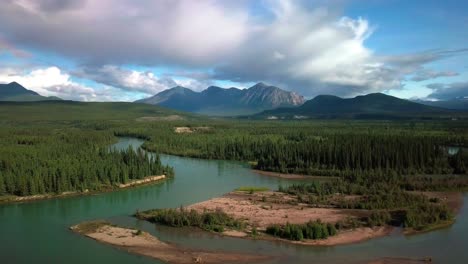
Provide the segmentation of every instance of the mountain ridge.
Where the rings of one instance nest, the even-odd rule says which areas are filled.
[[[293,119],[316,118],[396,118],[401,118],[413,116],[416,117],[428,116],[447,115],[458,112],[448,109],[420,104],[411,101],[380,93],[372,93],[365,95],[360,95],[353,98],[343,98],[332,95],[320,95],[307,101],[301,106],[294,108],[281,108],[265,111],[256,115],[256,117],[263,117],[269,119]]]
[[[11,82],[6,84],[0,84],[0,101],[12,101],[21,102],[36,101],[59,100],[63,100],[57,97],[49,97],[43,96],[31,90],[27,89],[20,84],[16,82]]]
[[[163,91],[151,97],[135,101],[137,103],[142,103],[158,105],[178,110],[213,115],[228,115],[251,114],[279,107],[293,107],[298,106],[305,102],[304,97],[299,95],[294,92],[286,91],[274,86],[267,85],[263,83],[258,83],[253,86],[246,89],[230,88],[223,88],[216,86],[211,86],[200,92],[196,92],[190,89],[178,86]]]

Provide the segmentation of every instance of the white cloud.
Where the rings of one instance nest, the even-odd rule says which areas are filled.
[[[408,75],[427,70],[426,64],[455,54],[460,51],[433,51],[393,56],[379,56],[366,46],[366,40],[372,36],[374,28],[368,19],[344,17],[338,8],[334,10],[329,1],[299,1],[289,0],[263,1],[263,11],[252,14],[250,1],[190,0],[157,1],[149,0],[102,0],[96,1],[74,0],[0,0],[0,30],[10,43],[59,54],[82,65],[87,65],[72,74],[125,90],[153,94],[179,83],[199,90],[201,86],[219,80],[245,83],[263,81],[310,96],[321,94],[333,94],[345,96],[401,88]],[[121,65],[161,66],[175,66],[182,69],[206,71],[208,76],[187,79],[173,75],[169,78],[162,78],[146,72],[125,69]]]
[[[85,67],[73,72],[74,75],[81,78],[86,78],[107,85],[119,88],[123,90],[140,92],[152,95],[177,85],[175,81],[170,78],[159,78],[149,71],[128,70],[114,65],[105,65],[101,67],[93,67],[87,68]]]
[[[88,87],[72,81],[69,75],[62,72],[58,67],[50,67],[44,68],[35,69],[25,73],[17,69],[9,68],[4,68],[0,69],[0,83],[18,82],[27,89],[32,90],[44,96],[55,96],[69,100],[92,101],[106,101],[114,99],[111,95],[115,94],[115,90],[110,93],[100,92]]]

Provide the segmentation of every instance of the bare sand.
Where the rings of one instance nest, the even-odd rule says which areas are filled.
[[[182,116],[178,115],[169,115],[165,116],[145,116],[137,118],[136,121],[143,122],[147,122],[164,121],[177,121],[184,120],[186,119]]]
[[[206,210],[211,211],[220,210],[237,219],[244,219],[251,227],[255,226],[260,231],[265,231],[268,226],[275,224],[283,225],[287,223],[294,224],[303,224],[309,221],[321,220],[326,223],[335,223],[350,217],[361,217],[369,212],[362,210],[355,210],[328,208],[312,208],[305,204],[298,203],[295,197],[284,193],[268,191],[252,193],[242,192],[235,191],[220,197],[188,206],[187,209],[192,209],[202,212]],[[391,233],[393,229],[391,226],[373,228],[365,227],[341,231],[336,235],[323,240],[313,240],[293,241],[280,239],[265,235],[257,237],[261,239],[274,240],[281,240],[286,242],[306,245],[321,246],[331,246],[361,242],[370,239],[387,235]],[[239,237],[247,237],[248,233],[239,231],[224,231],[223,235]]]
[[[133,186],[146,184],[165,179],[167,177],[164,175],[160,175],[158,176],[149,176],[144,178],[140,180],[134,180],[129,182],[125,184],[121,184],[120,183],[119,188],[124,188],[131,187]]]
[[[211,129],[210,127],[175,127],[174,130],[175,133],[192,133],[200,131],[207,131]]]
[[[432,261],[433,260],[429,257],[418,259],[414,258],[396,257],[386,257],[378,259],[369,262],[366,264],[412,264],[431,263]]]
[[[327,176],[315,176],[311,175],[295,174],[290,174],[274,172],[258,170],[253,169],[255,170],[251,170],[255,173],[266,176],[282,178],[287,179],[316,179],[336,179],[339,177]]]
[[[382,227],[372,227],[374,228],[366,227],[362,227],[350,230],[340,231],[337,235],[320,240],[306,240],[294,243],[307,245],[324,246],[332,246],[348,244],[356,243],[366,241],[370,239],[386,236],[390,234],[395,228],[388,226],[384,226]]]
[[[72,230],[95,240],[115,246],[125,250],[131,253],[142,255],[160,260],[169,263],[179,264],[198,263],[253,263],[267,261],[273,257],[268,256],[264,256],[257,254],[253,255],[227,252],[213,252],[181,248],[175,245],[163,242],[148,233],[132,229],[113,226],[103,222],[87,222],[71,227]]]
[[[250,194],[246,192],[239,192],[235,191],[225,195],[202,202],[188,206],[187,209],[194,209],[201,213],[205,210],[214,211],[220,209],[236,219],[245,219],[251,226],[255,226],[260,230],[264,230],[269,226],[273,224],[278,224],[283,225],[287,223],[294,224],[300,224],[320,219],[321,221],[334,223],[345,219],[349,216],[358,216],[357,210],[322,208],[312,208],[305,204],[298,204],[295,197],[283,193],[267,191]]]
[[[114,190],[113,187],[108,186],[110,187],[106,190],[95,192],[91,192],[87,189],[80,191],[67,191],[60,194],[42,194],[26,196],[15,196],[13,195],[4,197],[3,199],[0,199],[0,204],[5,203],[24,202],[28,202],[40,200],[44,200],[48,199],[69,197],[71,196],[86,195],[106,192]],[[157,176],[149,176],[144,178],[140,180],[133,180],[125,184],[118,185],[119,188],[128,188],[151,183],[165,179],[167,177],[164,175],[159,175]]]

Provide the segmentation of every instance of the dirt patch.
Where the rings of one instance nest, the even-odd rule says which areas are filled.
[[[178,121],[185,120],[185,118],[179,115],[170,115],[166,116],[146,116],[137,118],[136,121],[145,122],[165,121]]]
[[[194,209],[201,213],[205,210],[214,211],[220,209],[228,214],[237,219],[245,219],[251,226],[255,226],[260,230],[264,230],[269,226],[275,224],[283,225],[287,223],[294,224],[300,224],[319,219],[324,222],[334,223],[345,219],[349,216],[359,216],[356,210],[324,208],[313,208],[305,204],[298,203],[295,197],[290,195],[278,192],[267,191],[250,194],[246,192],[232,192],[217,198],[214,198],[203,202],[188,206],[187,209]]]
[[[251,193],[239,191],[235,191],[219,197],[188,206],[187,209],[193,209],[199,212],[220,210],[237,219],[242,219],[246,221],[250,227],[255,227],[260,231],[265,231],[268,226],[276,224],[280,225],[291,224],[304,224],[310,221],[320,220],[326,223],[335,223],[339,221],[344,221],[350,217],[354,217],[358,218],[368,214],[368,211],[362,210],[341,209],[331,208],[318,208],[310,207],[306,204],[298,203],[296,197],[285,193],[268,191]],[[281,240],[286,242],[306,245],[321,246],[331,246],[361,242],[369,239],[387,235],[394,229],[391,227],[377,227],[373,228],[365,227],[362,227],[351,230],[340,230],[338,234],[323,240],[313,240],[293,241],[281,239],[264,234],[259,236],[260,239],[275,240]],[[224,236],[249,237],[246,232],[231,231],[223,232]]]
[[[340,231],[337,235],[320,240],[307,240],[301,241],[296,243],[307,245],[328,246],[332,246],[339,245],[356,243],[365,241],[371,239],[385,236],[390,234],[393,230],[393,228],[389,226],[382,227],[376,227],[372,228],[368,227],[362,227],[350,230]]]
[[[267,256],[232,253],[228,252],[213,252],[196,250],[181,248],[175,245],[163,242],[148,233],[132,229],[113,226],[101,222],[95,229],[87,229],[87,232],[82,232],[76,231],[84,229],[78,225],[70,228],[71,229],[97,241],[109,244],[120,248],[126,250],[131,253],[143,255],[157,259],[167,263],[183,264],[194,263],[251,263],[267,261],[272,258]],[[89,226],[90,222],[83,224]]]
[[[208,131],[212,128],[208,127],[175,127],[174,130],[175,133],[187,133],[204,132]]]

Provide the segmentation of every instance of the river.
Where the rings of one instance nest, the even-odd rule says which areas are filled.
[[[360,263],[380,257],[420,257],[431,256],[436,263],[468,263],[468,195],[464,195],[464,204],[455,224],[450,228],[408,237],[397,234],[357,244],[332,247],[312,247],[293,245],[281,242],[252,240],[224,237],[201,231],[186,232],[186,230],[158,226],[130,217],[137,210],[176,207],[198,202],[221,195],[241,186],[263,186],[275,189],[281,184],[286,185],[292,181],[255,174],[250,171],[246,164],[239,162],[195,159],[166,155],[161,155],[162,163],[175,167],[175,178],[155,184],[95,195],[72,197],[24,203],[0,205],[0,258],[3,263],[162,263],[155,260],[130,254],[123,251],[78,235],[69,230],[70,226],[87,220],[104,219],[120,225],[135,227],[149,232],[162,240],[179,244],[188,247],[278,255],[276,263],[355,263]],[[114,147],[124,149],[131,145],[136,148],[141,145],[142,141],[130,138],[122,138]]]

